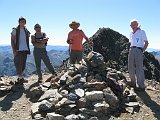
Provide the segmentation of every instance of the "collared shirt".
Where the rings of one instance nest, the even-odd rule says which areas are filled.
[[[17,51],[28,51],[28,49],[26,41],[26,34],[24,28],[20,28],[19,42],[19,50]],[[13,34],[15,37],[16,35],[16,29],[12,29],[14,30],[10,33]],[[28,36],[30,36],[30,33],[28,33]]]
[[[72,44],[69,44],[72,46],[70,46],[72,50],[82,50],[83,47],[82,46],[83,36],[84,38],[83,32],[81,30],[77,29],[78,30],[71,30],[73,31],[69,32],[68,37],[68,39],[72,40]]]
[[[134,46],[143,48],[144,46],[144,42],[147,41],[148,41],[147,38],[146,34],[144,30],[138,29],[135,33],[131,32],[130,35],[129,39],[131,43],[131,46]]]

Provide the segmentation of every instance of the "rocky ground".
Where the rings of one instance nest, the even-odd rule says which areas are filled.
[[[26,78],[29,80],[28,83],[25,83],[24,88],[25,89],[13,86],[11,90],[7,91],[3,94],[1,90],[0,105],[0,110],[1,108],[0,115],[0,119],[3,120],[32,120],[32,116],[31,107],[34,103],[35,101],[31,99],[31,90],[38,85],[36,78],[37,78],[34,74],[33,76]],[[160,120],[160,85],[159,83],[155,83],[155,84],[151,81],[147,80],[146,83],[147,87],[148,86],[145,92],[136,92],[138,101],[140,106],[138,109],[139,110],[134,110],[133,111],[134,107],[128,108],[128,110],[124,110],[124,108],[122,111],[116,110],[118,111],[113,111],[115,112],[102,120],[106,120],[153,120]],[[41,118],[41,115],[37,114],[34,119],[40,120],[44,120],[47,118]],[[13,81],[16,79],[13,77],[11,78],[3,78],[3,80],[8,81]],[[91,117],[93,118],[89,120],[100,120],[102,119],[97,119],[97,117]],[[48,79],[50,75],[45,75],[44,80],[46,80]],[[136,106],[135,109],[137,109]]]
[[[69,65],[67,61],[64,61],[58,72],[57,76],[52,76],[48,74],[44,75],[44,79],[42,84],[37,84],[37,76],[33,75],[27,78],[29,82],[24,84],[24,87],[14,84],[16,79],[15,77],[1,77],[0,82],[0,120],[32,120],[30,119],[42,120],[110,120],[160,120],[160,65],[158,61],[154,57],[154,56],[147,52],[144,52],[144,67],[146,82],[145,80],[146,87],[146,91],[137,91],[128,85],[129,78],[127,72],[127,59],[129,50],[129,46],[128,39],[124,36],[117,32],[108,28],[101,28],[90,38],[93,40],[94,46],[91,46],[87,44],[84,44],[84,58],[81,64]]]

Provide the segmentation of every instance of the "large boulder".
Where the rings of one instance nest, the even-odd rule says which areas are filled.
[[[109,28],[101,28],[89,39],[92,39],[94,44],[93,47],[93,49],[89,48],[88,45],[87,43],[84,44],[84,48],[88,48],[89,49],[85,49],[84,53],[88,53],[89,50],[92,50],[101,54],[102,54],[106,63],[107,67],[111,67],[111,68],[125,72],[127,72],[128,68],[128,55],[130,46],[129,41],[129,39],[123,35]],[[160,65],[158,61],[152,54],[148,52],[144,52],[144,62],[145,78],[148,79],[160,81]],[[85,47],[86,46],[88,47]]]

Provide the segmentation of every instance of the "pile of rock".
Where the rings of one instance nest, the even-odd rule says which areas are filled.
[[[88,55],[83,61],[82,65],[76,64],[68,67],[67,69],[63,70],[63,74],[60,75],[55,78],[52,78],[50,82],[46,82],[39,86],[32,89],[32,97],[34,100],[34,97],[39,98],[37,102],[32,104],[32,114],[33,118],[38,119],[45,117],[49,120],[88,120],[97,119],[106,120],[115,110],[117,114],[120,108],[127,106],[125,104],[126,102],[131,109],[140,104],[136,102],[136,95],[132,89],[128,88],[126,83],[126,79],[122,72],[116,70],[105,66],[104,58],[101,54],[92,51]],[[135,103],[129,103],[133,101]]]
[[[4,96],[5,95],[11,91],[12,87],[13,84],[14,86],[14,82],[11,80],[10,79],[10,78],[6,76],[7,77],[0,77],[0,97]]]
[[[130,44],[129,43],[129,39],[124,36],[121,34],[109,28],[101,28],[89,39],[92,39],[94,44],[93,47],[93,51],[100,53],[103,56],[107,66],[124,72],[127,72],[128,68],[127,69],[128,63],[128,56]],[[144,52],[144,63],[145,77],[146,79],[160,81],[160,65],[157,59],[151,54],[147,52]],[[90,47],[86,44],[84,44],[85,48],[86,48],[85,51],[87,54],[90,49]]]

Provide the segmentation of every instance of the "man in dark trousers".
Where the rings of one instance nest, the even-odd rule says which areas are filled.
[[[131,20],[130,25],[132,29],[132,32],[130,34],[130,45],[131,43],[130,47],[128,59],[128,65],[129,73],[131,81],[130,85],[136,89],[138,91],[143,91],[145,90],[145,86],[144,81],[145,79],[143,67],[143,51],[145,51],[148,46],[148,42],[147,37],[145,31],[140,29],[138,22],[136,19],[132,19],[134,20]]]
[[[30,33],[25,26],[26,22],[26,19],[22,17],[18,20],[19,25],[15,28],[13,28],[13,31],[11,33],[11,44],[14,56],[14,63],[16,68],[17,76],[18,76],[17,83],[23,85],[24,82],[28,82],[23,78],[22,72],[23,73],[24,70],[26,65],[27,55],[28,54],[30,54],[29,41]]]
[[[46,36],[47,35],[43,32],[41,32],[41,26],[38,24],[37,23],[34,27],[35,32],[36,31],[34,35],[31,36],[33,47],[34,45],[34,50],[33,52],[36,66],[38,77],[38,82],[42,82],[43,77],[42,79],[41,66],[41,61],[42,59],[44,63],[49,70],[52,74],[52,75],[56,75],[55,69],[54,68],[51,63],[48,55],[47,54],[46,47],[48,39]]]

